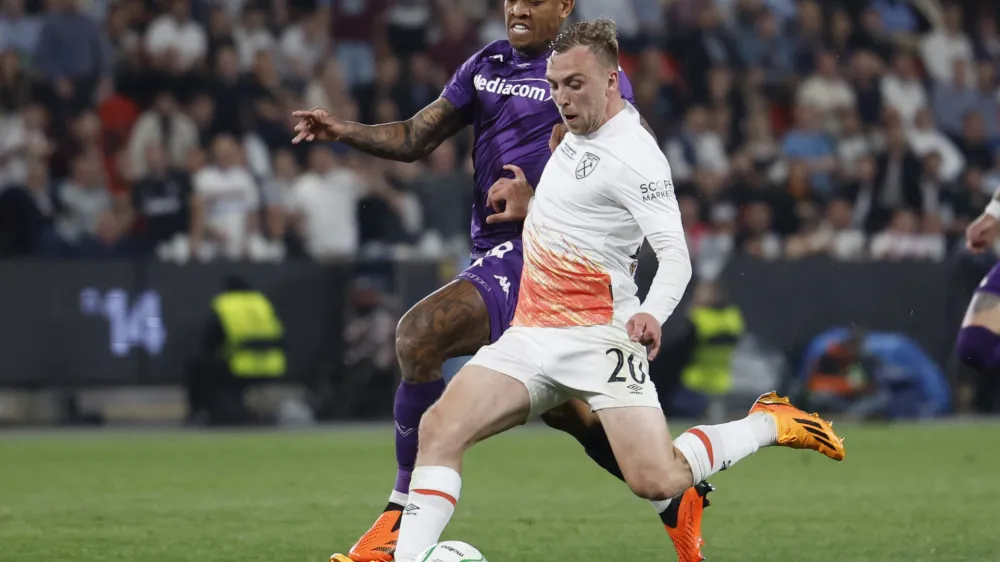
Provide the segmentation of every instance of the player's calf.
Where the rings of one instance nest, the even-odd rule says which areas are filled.
[[[523,383],[495,371],[471,364],[464,368],[452,381],[442,397],[424,416],[420,426],[420,449],[410,485],[408,503],[403,513],[396,553],[397,562],[411,562],[422,551],[439,540],[441,534],[454,512],[461,490],[461,466],[463,453],[476,442],[525,422],[530,409],[530,397]]]
[[[679,495],[694,484],[691,471],[683,457],[675,454],[666,422],[660,409],[651,407],[630,406],[602,409],[598,413],[603,425],[626,483],[635,494],[651,501],[664,501]]]

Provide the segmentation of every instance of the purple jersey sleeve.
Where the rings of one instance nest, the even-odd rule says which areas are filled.
[[[631,83],[624,71],[619,66],[619,86],[622,97],[624,99],[634,106],[636,106],[636,102],[634,98],[634,91]]]
[[[471,122],[474,114],[474,107],[476,100],[476,92],[473,80],[475,68],[481,55],[481,51],[471,57],[457,69],[452,77],[443,90],[441,96],[450,102],[463,113],[467,120]]]

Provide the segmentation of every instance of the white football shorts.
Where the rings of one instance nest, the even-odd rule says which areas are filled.
[[[573,398],[584,400],[594,411],[610,408],[629,407],[648,407],[661,408],[654,383],[650,379],[645,347],[629,340],[624,328],[609,325],[555,328],[514,326],[508,329],[495,343],[481,349],[467,364],[481,366],[509,376],[523,383],[529,392],[531,403],[530,420]]]

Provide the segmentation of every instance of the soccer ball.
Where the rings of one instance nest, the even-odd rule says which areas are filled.
[[[429,547],[417,556],[416,562],[487,562],[483,554],[476,548],[466,543],[459,541],[445,541],[436,544]]]

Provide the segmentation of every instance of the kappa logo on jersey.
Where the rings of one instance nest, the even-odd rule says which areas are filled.
[[[647,202],[666,197],[671,197],[674,193],[674,187],[671,179],[659,180],[647,183],[639,184],[643,202]]]
[[[594,170],[600,161],[600,158],[592,153],[586,152],[583,158],[578,165],[575,171],[577,180],[581,180],[589,176]]]
[[[551,95],[548,83],[545,79],[535,78],[513,79],[509,80],[502,78],[487,79],[481,75],[476,75],[473,80],[476,90],[504,96],[514,96],[544,102],[551,100]],[[537,83],[545,86],[533,85]]]
[[[509,290],[511,285],[506,276],[494,275],[494,278],[497,280],[506,296],[509,297]]]

